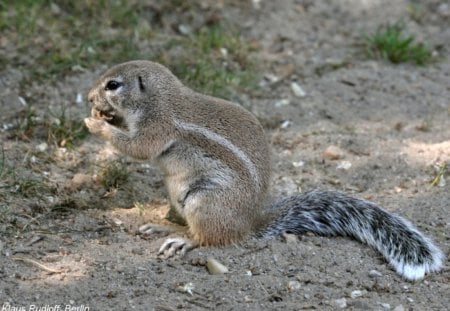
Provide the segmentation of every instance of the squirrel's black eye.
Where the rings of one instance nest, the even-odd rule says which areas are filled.
[[[118,89],[121,85],[122,87],[122,83],[118,81],[113,80],[109,80],[111,81],[108,81],[105,87],[105,90],[114,90]]]

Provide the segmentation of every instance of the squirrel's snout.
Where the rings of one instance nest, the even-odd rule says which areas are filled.
[[[96,91],[93,89],[91,89],[88,94],[87,98],[90,105],[93,106],[94,106],[94,105],[96,101]]]

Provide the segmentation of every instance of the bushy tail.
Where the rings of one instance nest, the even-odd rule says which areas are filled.
[[[408,280],[417,280],[423,278],[425,273],[439,270],[442,266],[444,255],[431,241],[408,221],[397,215],[389,213],[371,202],[365,200],[353,198],[342,193],[317,190],[289,197],[275,203],[274,209],[280,211],[281,215],[259,234],[264,237],[273,237],[285,232],[300,234],[308,232],[326,236],[349,236],[369,245],[380,252],[394,268],[398,273]]]

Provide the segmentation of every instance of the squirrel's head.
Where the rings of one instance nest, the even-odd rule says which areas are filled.
[[[92,115],[95,117],[101,117],[113,124],[119,126],[124,125],[123,122],[130,113],[139,112],[151,116],[161,115],[166,110],[171,98],[177,94],[182,86],[181,82],[165,67],[159,64],[148,61],[139,60],[123,63],[115,66],[106,71],[94,84],[88,94],[88,99],[92,106]]]

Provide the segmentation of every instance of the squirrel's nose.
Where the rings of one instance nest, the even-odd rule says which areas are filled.
[[[95,101],[95,96],[94,92],[90,91],[88,94],[88,98],[87,96],[88,102],[92,105],[93,105]]]

